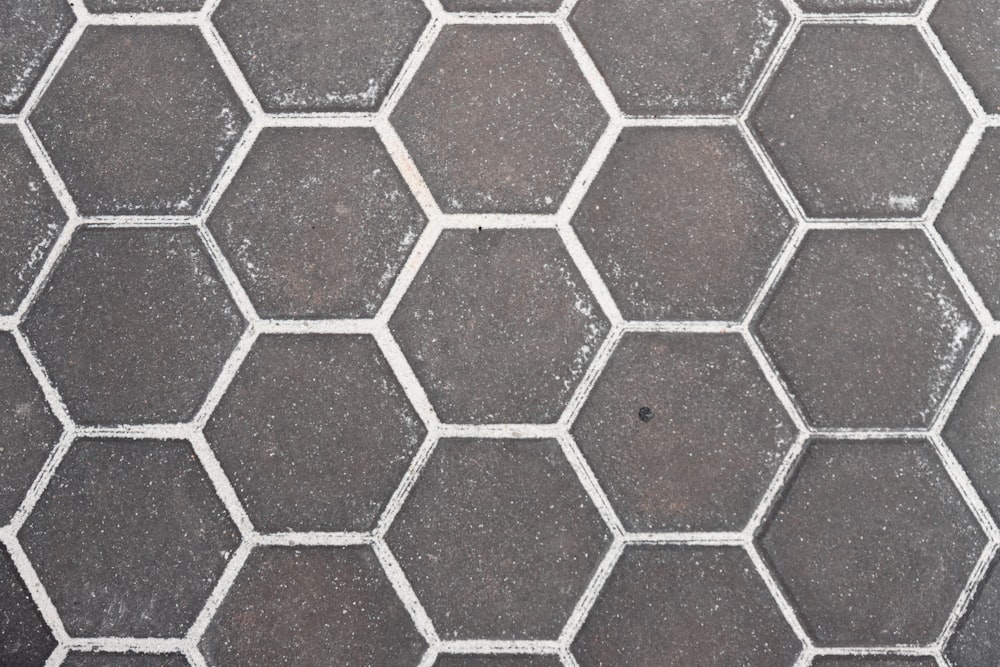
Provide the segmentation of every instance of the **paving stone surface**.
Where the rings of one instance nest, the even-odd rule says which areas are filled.
[[[989,667],[1000,662],[1000,171],[1000,4],[988,0],[0,0],[0,667],[738,667]]]

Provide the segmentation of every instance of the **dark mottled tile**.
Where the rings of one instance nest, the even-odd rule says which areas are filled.
[[[813,231],[806,238],[755,325],[758,335],[809,421],[818,427],[895,428],[926,427],[933,419],[978,334],[979,327],[969,307],[922,232],[895,230],[867,231]]]
[[[561,6],[561,0],[441,0],[441,4],[446,10],[459,12],[472,11],[513,12],[550,12],[555,11]]]
[[[948,0],[936,4],[929,20],[932,29],[939,38],[947,53],[988,113],[1000,113],[1000,71],[997,67],[997,53],[1000,47],[1000,5],[992,0]]]
[[[736,547],[634,546],[626,548],[571,648],[581,667],[666,667],[752,665],[794,665],[801,646],[754,569],[746,552]]]
[[[777,575],[799,611],[808,630],[821,645],[856,645],[928,644],[936,639],[987,541],[984,534],[948,476],[930,444],[923,441],[820,441],[810,442],[804,459],[766,524],[761,543]]]
[[[5,332],[0,334],[0,376],[3,385],[0,394],[0,525],[7,524],[24,498],[25,494],[46,461],[61,432],[61,425],[52,413],[42,392],[12,336]]]
[[[11,667],[42,667],[57,643],[40,614],[6,550],[0,546],[0,664]]]
[[[0,113],[18,113],[63,39],[76,20],[66,0],[1,0],[0,5],[0,26],[4,26],[0,38]]]
[[[204,4],[206,0],[82,0],[91,12],[98,13],[131,12],[171,12],[198,11]]]
[[[242,332],[244,322],[193,229],[158,230],[85,228],[77,233],[27,316],[24,330],[75,419],[90,424],[185,421],[193,416]]]
[[[259,338],[206,426],[205,434],[256,528],[262,531],[335,531],[370,530],[399,482],[426,431],[370,335],[266,335]]]
[[[994,665],[1000,663],[1000,586],[1000,566],[995,561],[987,573],[944,652],[952,667],[978,667],[982,665]]]
[[[731,114],[739,110],[789,20],[789,16],[779,0],[745,0],[741,2],[706,2],[702,0],[580,0],[570,17],[571,24],[604,76],[623,111],[635,115],[696,114]]]
[[[917,30],[911,26],[805,25],[751,115],[751,126],[798,198],[807,215],[815,217],[916,217],[924,211],[970,122],[970,117]]]
[[[979,145],[966,166],[956,186],[951,192],[936,220],[936,226],[994,317],[1000,317],[1000,273],[996,270],[1000,262],[1000,200],[1000,129],[987,128]]]
[[[528,230],[444,231],[390,321],[390,327],[443,421],[469,423],[554,422],[560,413],[610,327],[555,232]]]
[[[66,216],[15,125],[1,125],[0,130],[0,155],[4,156],[0,164],[0,235],[3,239],[0,249],[0,314],[12,314],[26,295],[51,247],[66,221]]]
[[[919,656],[870,656],[862,657],[840,656],[818,656],[811,663],[812,667],[934,667],[939,664],[933,657]]]
[[[449,26],[443,30],[390,118],[442,209],[448,212],[554,213],[607,122],[607,116],[553,25],[465,26]]]
[[[62,667],[188,667],[188,662],[181,654],[149,654],[127,653],[78,652],[70,653],[62,664]]]
[[[207,223],[262,317],[369,317],[375,314],[427,221],[373,129],[265,128]]]
[[[111,439],[75,441],[18,536],[71,636],[137,636],[164,637],[183,636],[197,615],[239,541],[239,536],[188,442]]]
[[[454,655],[444,654],[439,656],[434,663],[434,667],[558,667],[562,664],[557,656],[549,655]]]
[[[370,667],[399,667],[418,664],[426,646],[369,547],[266,547],[256,549],[250,556],[201,641],[201,648],[209,667],[224,667],[242,665],[268,666],[325,667],[332,665],[366,665]]]
[[[213,17],[215,24],[265,110],[275,112],[373,111],[379,107],[429,19],[429,13],[420,0],[288,0],[278,3],[268,0],[223,0]]]
[[[248,116],[196,26],[94,26],[87,29],[67,61],[41,99],[30,119],[82,214],[192,214],[198,210],[217,173],[248,122]]]
[[[554,440],[486,440],[442,439],[388,533],[387,541],[443,639],[556,639],[608,546],[610,534]]]
[[[735,128],[636,128],[624,130],[571,223],[626,318],[638,320],[739,319],[757,290],[790,231],[792,222]]]
[[[614,353],[584,405],[571,431],[626,527],[635,531],[742,530],[795,438],[796,430],[739,335],[673,334],[627,334]]]
[[[840,13],[914,13],[919,10],[924,0],[795,0],[804,11],[827,14]],[[818,664],[828,664],[826,663],[814,663]]]

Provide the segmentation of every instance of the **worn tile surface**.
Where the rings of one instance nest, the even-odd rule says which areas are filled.
[[[1000,664],[1000,271],[1000,8],[989,0],[0,0],[0,667],[988,667]]]

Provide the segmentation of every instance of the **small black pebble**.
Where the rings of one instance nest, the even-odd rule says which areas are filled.
[[[638,414],[640,420],[644,422],[648,422],[652,420],[654,415],[652,410],[648,407],[644,406],[639,409]]]

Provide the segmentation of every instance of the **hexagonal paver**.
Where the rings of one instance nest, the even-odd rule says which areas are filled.
[[[98,13],[133,12],[173,12],[198,11],[206,0],[82,0],[90,12]]]
[[[824,14],[837,13],[914,13],[918,11],[924,0],[795,0],[804,11]],[[828,664],[824,662],[815,664]]]
[[[434,663],[434,667],[558,667],[562,664],[557,656],[551,655],[454,655],[444,654],[439,656]]]
[[[183,636],[205,602],[240,538],[188,442],[164,440],[85,439],[74,442],[19,534],[20,540],[71,636]]]
[[[264,109],[270,112],[374,111],[380,106],[429,19],[429,13],[420,0],[290,0],[276,4],[270,0],[223,0],[213,17],[213,21]]]
[[[801,647],[745,552],[735,547],[644,546],[628,546],[598,598],[572,649],[581,667],[615,667],[621,665],[640,667],[665,667],[751,665],[793,665]]]
[[[730,114],[738,112],[790,18],[779,0],[748,0],[732,3],[695,0],[580,0],[570,16],[570,22],[608,83],[623,112],[636,115],[693,114]]]
[[[556,11],[561,4],[561,0],[441,0],[441,4],[446,10],[459,12],[472,11],[513,12],[549,12]]]
[[[742,530],[795,438],[797,432],[738,334],[648,334],[627,334],[613,354],[584,405],[571,431],[626,527],[635,531]]]
[[[996,66],[996,54],[1000,46],[1000,32],[996,29],[1000,22],[1000,5],[990,0],[950,0],[946,2],[938,2],[929,18],[930,24],[950,57],[985,109],[987,113],[1000,113],[1000,73]]]
[[[595,570],[610,541],[610,534],[554,440],[472,440],[442,439],[388,533],[387,540],[442,638],[555,639]]]
[[[418,664],[426,645],[369,547],[260,547],[252,553],[202,639],[201,648],[210,667],[234,665],[294,665],[298,667],[325,667],[329,665],[366,665],[370,667],[392,667]]]
[[[48,185],[41,171],[14,125],[2,125],[0,129],[0,154],[4,155],[0,167],[0,233],[5,241],[0,246],[0,314],[6,315],[13,314],[28,291],[51,247],[66,221],[66,216]]]
[[[863,657],[851,656],[828,655],[815,657],[812,663],[812,667],[935,667],[939,664],[933,657],[925,656],[867,656]]]
[[[3,390],[0,394],[0,525],[6,524],[12,517],[49,455],[61,432],[61,425],[52,413],[40,388],[10,333],[2,332],[0,336],[0,376],[3,380]]]
[[[641,320],[688,319],[692,320],[739,319],[764,278],[793,224],[735,128],[625,128],[571,222],[626,318]]]
[[[923,441],[820,441],[810,442],[803,462],[767,523],[760,542],[813,637],[822,645],[858,645],[926,644],[935,641],[987,541],[984,534],[952,483],[930,444]]]
[[[125,653],[79,652],[69,654],[65,661],[61,663],[62,667],[189,667],[188,661],[181,654],[147,654]]]
[[[608,116],[584,78],[555,27],[544,25],[465,25],[444,27],[390,118],[440,206],[446,212],[552,213],[557,209],[606,124]]]
[[[83,228],[75,236],[28,315],[23,328],[74,418],[86,424],[185,421],[193,416],[241,334],[244,322],[193,229],[121,229]]]
[[[266,335],[259,338],[206,427],[205,434],[258,531],[334,531],[369,530],[403,476],[426,431],[370,335]]]
[[[534,230],[444,231],[391,319],[391,329],[442,420],[457,423],[555,422],[610,327],[554,231]]]
[[[759,337],[809,421],[822,428],[918,428],[928,426],[964,363],[981,327],[926,238],[920,231],[892,230],[868,231],[815,231],[809,233],[755,325]]]
[[[924,211],[970,122],[970,116],[914,26],[805,25],[753,111],[750,124],[809,216],[824,218],[902,218],[918,216]]]
[[[16,667],[42,667],[55,647],[56,642],[32,600],[28,591],[7,552],[0,546],[0,664]]]
[[[53,55],[75,21],[71,8],[65,0],[5,0],[0,6],[0,24],[4,29],[0,39],[0,114],[18,113]]]
[[[995,318],[1000,316],[1000,275],[996,270],[1000,257],[1000,177],[996,167],[1000,158],[1000,129],[987,128],[980,143],[938,216],[936,225],[942,236],[961,264],[970,280]]]
[[[994,516],[1000,516],[1000,340],[994,340],[990,344],[960,397],[943,430],[943,438],[962,466]]]
[[[95,26],[89,27],[29,118],[82,214],[192,214],[197,211],[221,167],[248,122],[249,117],[195,26]]]
[[[207,223],[262,317],[369,317],[375,314],[427,221],[373,129],[284,128],[264,129]]]
[[[998,639],[1000,631],[1000,566],[995,563],[991,566],[948,645],[945,652],[951,667],[976,667],[980,665],[998,664],[1000,660],[1000,643]]]

